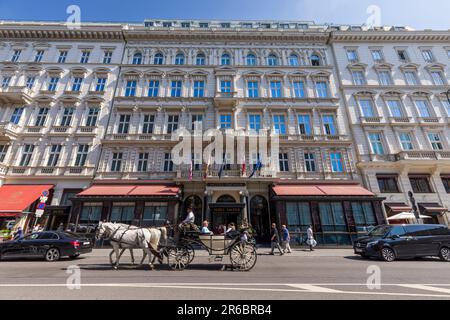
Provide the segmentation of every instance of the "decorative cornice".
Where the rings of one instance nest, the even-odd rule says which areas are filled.
[[[395,31],[391,32],[383,31],[364,31],[360,32],[350,31],[334,31],[330,33],[330,43],[337,42],[450,42],[450,31]]]

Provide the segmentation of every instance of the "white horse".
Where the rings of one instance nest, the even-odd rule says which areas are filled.
[[[157,228],[137,228],[130,226],[124,227],[124,225],[113,223],[99,223],[96,239],[100,239],[105,237],[110,239],[111,244],[116,255],[116,260],[114,265],[114,269],[118,269],[120,258],[119,249],[123,249],[140,248],[146,252],[149,258],[149,263],[150,269],[153,269],[152,252],[159,258],[161,258],[161,256],[157,249],[161,236],[165,239],[167,238],[167,231],[165,227]]]

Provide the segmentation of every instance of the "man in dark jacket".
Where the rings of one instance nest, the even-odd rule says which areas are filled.
[[[280,241],[279,233],[276,227],[276,223],[272,223],[271,238],[271,250],[270,255],[274,255],[274,250],[276,247],[279,251],[281,256],[283,253],[282,251],[279,243]]]

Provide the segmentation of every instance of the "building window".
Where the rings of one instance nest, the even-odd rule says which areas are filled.
[[[450,177],[441,177],[442,182],[447,193],[450,193]]]
[[[431,144],[433,150],[443,150],[443,146],[440,135],[439,133],[428,133],[428,137]]]
[[[192,131],[198,130],[202,130],[203,115],[199,114],[193,114],[191,120],[192,125],[191,128]]]
[[[306,152],[308,153],[304,153],[304,160],[305,168],[306,172],[314,172],[316,171],[316,167],[315,154],[310,152]]]
[[[413,145],[411,135],[410,133],[401,132],[400,134],[399,132],[399,137],[402,150],[406,151],[410,151],[413,150]]]
[[[231,26],[231,24],[229,23],[221,23],[220,26],[221,24],[221,28],[230,28]]]
[[[182,22],[181,25],[182,28],[190,28],[190,23],[188,22]]]
[[[2,89],[7,89],[9,86],[11,79],[11,77],[3,77],[2,83],[1,86]]]
[[[286,134],[286,130],[285,117],[284,115],[273,115],[273,129],[275,134],[283,135]]]
[[[388,71],[379,71],[378,73],[380,84],[381,85],[387,86],[388,85],[393,85],[392,76],[391,78],[391,73]]]
[[[366,83],[365,77],[363,71],[352,71],[352,76],[354,85],[365,85]]]
[[[181,97],[182,85],[182,81],[178,80],[174,80],[172,81],[171,82],[171,97]]]
[[[60,126],[70,126],[71,124],[71,123],[75,108],[71,107],[66,107],[68,108],[64,108],[63,116],[61,119]]]
[[[289,166],[288,153],[279,153],[279,167],[281,172],[289,172]]]
[[[372,150],[373,153],[376,154],[380,155],[384,154],[384,150],[383,146],[381,133],[369,133],[368,135]]]
[[[176,55],[175,60],[175,65],[184,65],[185,61],[185,57],[184,54],[180,53]]]
[[[312,222],[310,206],[308,202],[286,202],[286,217],[288,226],[291,231],[295,231],[299,232],[302,231],[306,231],[311,224],[312,226]]]
[[[331,154],[330,152],[330,157],[332,172],[343,172],[342,154],[339,152],[332,152]]]
[[[315,83],[316,92],[316,96],[319,98],[328,98],[328,87],[327,82],[321,81]]]
[[[206,58],[204,54],[202,53],[201,53],[196,56],[196,65],[205,65],[206,63]]]
[[[125,92],[125,97],[133,97],[136,95],[137,81],[133,80],[129,80],[128,82],[127,80]]]
[[[387,105],[390,112],[391,116],[395,118],[399,118],[403,117],[403,114],[401,106],[400,101],[396,100],[387,100]]]
[[[431,76],[435,85],[443,85],[445,84],[444,79],[441,72],[439,71],[433,71],[432,73],[431,71]]]
[[[17,125],[18,124],[19,124],[24,108],[15,108],[12,115],[11,114],[10,122]]]
[[[335,119],[333,115],[323,115],[322,118],[324,134],[327,135],[336,135],[337,133],[335,123]]]
[[[77,92],[79,92],[81,90],[81,86],[83,81],[83,78],[79,77],[75,77],[73,80],[72,87],[72,91]]]
[[[351,202],[353,216],[355,223],[357,227],[357,231],[367,231],[366,227],[370,226],[374,226],[378,224],[377,223],[374,212],[371,202]]]
[[[142,132],[144,134],[152,134],[154,129],[154,125],[155,117],[154,115],[147,114],[145,115],[144,116]]]
[[[257,64],[257,60],[255,55],[253,54],[248,54],[246,58],[246,62],[247,66],[256,66]]]
[[[352,49],[348,50],[347,51],[347,57],[349,62],[353,63],[358,62],[359,58],[358,60],[358,55],[356,50]]]
[[[322,228],[322,232],[346,232],[347,230],[345,218],[341,202],[319,202],[319,211]]]
[[[261,128],[261,116],[257,114],[250,114],[249,117],[249,129],[258,132]]]
[[[229,54],[226,53],[221,56],[221,65],[230,65],[231,63],[231,58]]]
[[[399,49],[401,50],[397,50],[397,54],[400,61],[402,62],[406,62],[410,59],[408,59],[408,55],[406,51],[407,50]]]
[[[232,88],[231,85],[231,81],[229,80],[221,80],[220,85],[220,89],[222,93],[231,93]]]
[[[371,52],[373,60],[376,62],[382,62],[384,61],[383,54],[381,50],[372,50]]]
[[[99,112],[100,110],[100,108],[96,107],[90,107],[89,110],[88,115],[86,119],[86,126],[92,127],[96,126]]]
[[[138,163],[137,170],[139,172],[146,172],[148,168],[148,165],[149,153],[139,153],[138,159]]]
[[[141,65],[142,63],[142,53],[138,52],[133,55],[132,64],[135,65]]]
[[[199,27],[202,28],[208,28],[209,26],[209,24],[207,23],[201,23],[203,22],[199,23]]]
[[[381,193],[400,193],[397,182],[397,177],[395,176],[384,176],[382,177],[377,177],[377,180],[379,187]]]
[[[407,85],[418,85],[418,81],[416,75],[417,74],[413,71],[408,71],[404,72],[404,73]]]
[[[103,62],[103,64],[110,64],[112,60],[112,58],[113,52],[108,50],[109,51],[104,51]]]
[[[131,117],[132,116],[127,114],[126,114],[119,115],[118,133],[121,134],[128,134],[129,130],[129,126]]]
[[[161,53],[157,53],[154,57],[154,64],[157,65],[162,65],[164,62],[164,55]]]
[[[413,177],[415,176],[410,176],[409,178],[412,189],[414,193],[432,193],[432,190],[429,182],[429,178],[425,176],[421,176]]]
[[[89,51],[82,51],[82,53],[80,61],[81,64],[87,64],[89,61],[90,56],[91,52]]]
[[[22,50],[14,50],[14,52],[11,58],[11,62],[17,62],[19,59],[22,52]]]
[[[97,225],[100,220],[101,220],[101,216],[103,207],[103,203],[86,203],[83,207],[81,212],[80,217],[79,223],[82,224]],[[94,232],[95,228],[92,228],[92,232]]]
[[[144,207],[143,220],[142,219],[143,227],[157,226],[161,226],[164,225],[164,224],[167,219],[167,215],[168,207],[167,203],[155,203],[151,202],[153,203],[146,203]]]
[[[78,147],[75,161],[74,165],[77,167],[81,167],[85,166],[89,150],[89,145],[85,144],[79,144]]]
[[[135,209],[134,205],[131,204],[127,205],[117,205],[113,204],[111,212],[111,222],[121,223],[132,224],[134,219],[134,213]]]
[[[441,100],[444,107],[447,113],[447,116],[450,117],[450,104],[449,100],[445,99],[444,99],[442,100]]]
[[[293,83],[294,93],[294,97],[297,98],[305,98],[305,86],[304,81],[294,81]]]
[[[164,156],[164,169],[163,167],[164,172],[169,172],[173,171],[173,163],[171,157],[171,153],[165,153]]]
[[[272,54],[270,54],[267,59],[267,64],[270,66],[278,66],[279,64],[278,57],[276,55]]]
[[[311,55],[310,59],[312,67],[313,66],[320,66],[321,64],[321,60],[319,56],[317,55]]]
[[[291,54],[289,58],[289,65],[292,66],[299,66],[299,60],[297,55],[295,54]]]
[[[7,145],[0,145],[0,162],[4,162],[8,149],[9,146]]]
[[[59,77],[51,77],[50,80],[48,87],[48,91],[55,91],[57,90],[57,86],[60,79]]]
[[[232,126],[232,119],[231,114],[221,114],[220,117],[220,128],[223,129],[230,129]]]
[[[64,50],[60,50],[62,51],[59,51],[58,61],[56,62],[63,64],[61,63],[65,63],[67,58],[68,52],[69,51]]]
[[[171,133],[175,132],[178,128],[179,116],[177,115],[169,115],[168,118],[167,133]]]
[[[59,159],[62,147],[61,145],[51,145],[50,148],[49,159],[48,157],[47,166],[50,167],[56,167],[58,164]]]
[[[103,92],[105,91],[106,79],[107,78],[100,77],[102,78],[97,78],[97,81],[95,91],[98,92]]]
[[[36,53],[34,60],[34,62],[41,62],[43,58],[44,52],[43,50],[38,50]]]
[[[427,118],[431,117],[430,109],[426,100],[415,100],[415,104],[418,111],[420,117]]]
[[[158,97],[159,93],[159,91],[160,81],[156,80],[149,80],[148,85],[148,97]]]
[[[272,81],[270,82],[271,96],[273,98],[280,98],[282,97],[282,93],[281,82],[279,81]]]
[[[362,112],[362,115],[365,117],[373,117],[375,116],[374,109],[373,105],[372,100],[366,99],[362,99],[358,101]]]
[[[35,122],[35,126],[37,126],[41,127],[45,125],[47,115],[49,111],[49,108],[43,107],[45,108],[40,108],[38,112],[38,115]]]
[[[247,84],[248,97],[251,98],[258,98],[259,96],[259,94],[258,81],[248,81]]]
[[[425,62],[430,63],[434,61],[434,59],[433,54],[431,50],[423,50],[422,53],[423,58]]]
[[[194,81],[194,97],[204,97],[205,83],[205,81],[200,81],[196,80],[198,81]]]
[[[163,22],[163,26],[164,28],[168,28],[172,27],[172,22]]]
[[[31,160],[33,153],[34,149],[34,145],[29,144],[25,144],[23,147],[22,155],[21,160],[19,166],[23,167],[28,166]]]
[[[306,135],[310,136],[312,134],[311,127],[311,119],[310,115],[298,115],[298,119],[299,133],[302,135]]]
[[[122,167],[122,163],[123,155],[122,153],[113,153],[113,155],[111,165],[111,172],[120,172]]]
[[[26,87],[31,90],[33,88],[35,81],[36,78],[34,77],[27,77],[26,82]]]

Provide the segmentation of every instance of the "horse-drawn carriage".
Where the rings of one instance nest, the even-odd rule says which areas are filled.
[[[121,255],[127,249],[134,249],[141,248],[144,253],[141,263],[141,265],[148,254],[150,268],[153,268],[152,254],[159,259],[161,264],[166,257],[169,267],[173,270],[183,270],[194,260],[195,254],[195,247],[199,247],[208,251],[210,257],[217,261],[222,261],[225,256],[229,256],[231,267],[241,271],[248,271],[252,269],[256,263],[257,257],[256,248],[255,244],[243,239],[242,234],[245,231],[237,232],[233,236],[201,234],[199,231],[182,231],[174,238],[167,238],[167,231],[165,227],[159,228],[140,228],[123,224],[107,223],[100,223],[96,235],[96,239],[109,238],[113,250],[110,255],[110,261],[114,268],[118,268]],[[113,262],[112,257],[115,252],[117,259]],[[163,239],[162,244],[160,241],[162,235]],[[133,262],[134,258],[132,254]]]

